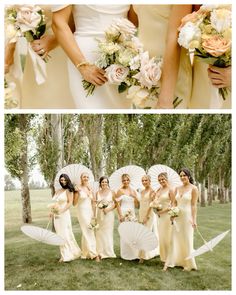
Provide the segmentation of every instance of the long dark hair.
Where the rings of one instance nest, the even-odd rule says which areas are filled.
[[[181,172],[184,172],[185,174],[188,178],[190,183],[193,184],[194,184],[194,180],[192,176],[191,177],[191,173],[189,169],[187,168],[183,168],[179,170],[179,176]]]
[[[59,178],[59,182],[63,189],[67,189],[71,192],[75,192],[74,186],[73,185],[68,175],[66,174],[61,174]],[[63,185],[61,182],[61,178],[64,178],[66,181],[67,182],[66,185]]]
[[[106,179],[108,183],[108,188],[109,186],[109,178],[106,176],[102,176],[101,178],[100,176],[99,183],[99,187],[101,187],[101,182],[105,179]]]

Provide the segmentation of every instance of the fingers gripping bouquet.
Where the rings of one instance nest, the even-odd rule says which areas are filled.
[[[100,209],[104,209],[108,207],[109,203],[109,202],[105,200],[102,200],[98,202],[97,207]]]
[[[231,66],[232,21],[231,5],[204,5],[196,12],[194,12],[186,16],[182,19],[182,23],[179,29],[179,34],[178,43],[187,49],[194,50],[195,57],[200,59],[204,62],[222,68]],[[229,89],[220,87],[219,92],[223,99],[225,100]]]
[[[53,204],[49,204],[48,207],[49,208],[51,213],[55,215],[59,215],[60,213],[60,208],[58,203],[51,203]]]
[[[97,66],[105,70],[108,83],[117,85],[119,94],[128,90],[127,98],[131,99],[134,107],[139,108],[151,108],[156,104],[158,96],[159,83],[161,76],[162,58],[154,58],[150,59],[148,52],[143,52],[143,46],[140,41],[136,36],[137,31],[135,27],[131,22],[124,18],[116,19],[106,31],[104,39],[98,39],[99,57],[96,63]],[[87,96],[93,94],[95,86],[87,81],[83,80],[83,86],[87,93]]]
[[[91,220],[90,224],[88,226],[89,229],[94,230],[99,229],[99,223],[98,225],[97,220],[94,216]]]
[[[171,223],[174,224],[174,218],[179,216],[180,210],[178,207],[170,207],[168,211],[169,216],[170,214]]]

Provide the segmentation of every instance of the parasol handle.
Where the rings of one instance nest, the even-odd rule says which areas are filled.
[[[49,221],[46,227],[47,230],[50,224],[51,220],[52,219],[49,219]]]
[[[213,251],[211,247],[210,248],[208,244],[207,246],[207,242],[203,237],[198,228],[197,226],[196,228],[197,232],[203,241],[204,243],[210,251]]]

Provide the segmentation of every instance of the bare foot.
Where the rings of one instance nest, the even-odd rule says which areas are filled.
[[[165,265],[162,270],[164,272],[166,272],[168,268],[169,267]]]

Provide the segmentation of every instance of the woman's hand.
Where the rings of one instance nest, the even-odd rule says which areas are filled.
[[[156,107],[154,108],[159,109],[172,109],[174,108],[173,103],[169,103],[168,100],[166,103],[163,99],[161,102],[159,98],[157,105],[156,103]]]
[[[31,46],[34,51],[43,58],[47,58],[46,57],[50,51],[54,49],[57,45],[57,42],[54,36],[52,35],[43,35],[40,39],[34,40],[35,41],[31,42]]]
[[[122,222],[125,220],[123,216],[119,216],[119,221]]]
[[[144,217],[143,222],[142,222],[144,225],[148,222],[149,218],[150,217],[145,216],[147,217]]]
[[[191,224],[194,229],[198,226],[197,225],[196,221],[191,221]]]
[[[231,67],[221,68],[214,66],[210,65],[208,69],[208,77],[210,78],[212,85],[216,87],[217,88],[231,87]]]
[[[104,84],[107,80],[107,78],[103,75],[105,75],[105,71],[102,69],[101,69],[94,65],[86,64],[79,67],[79,70],[84,80],[91,83],[96,86],[100,86]]]

